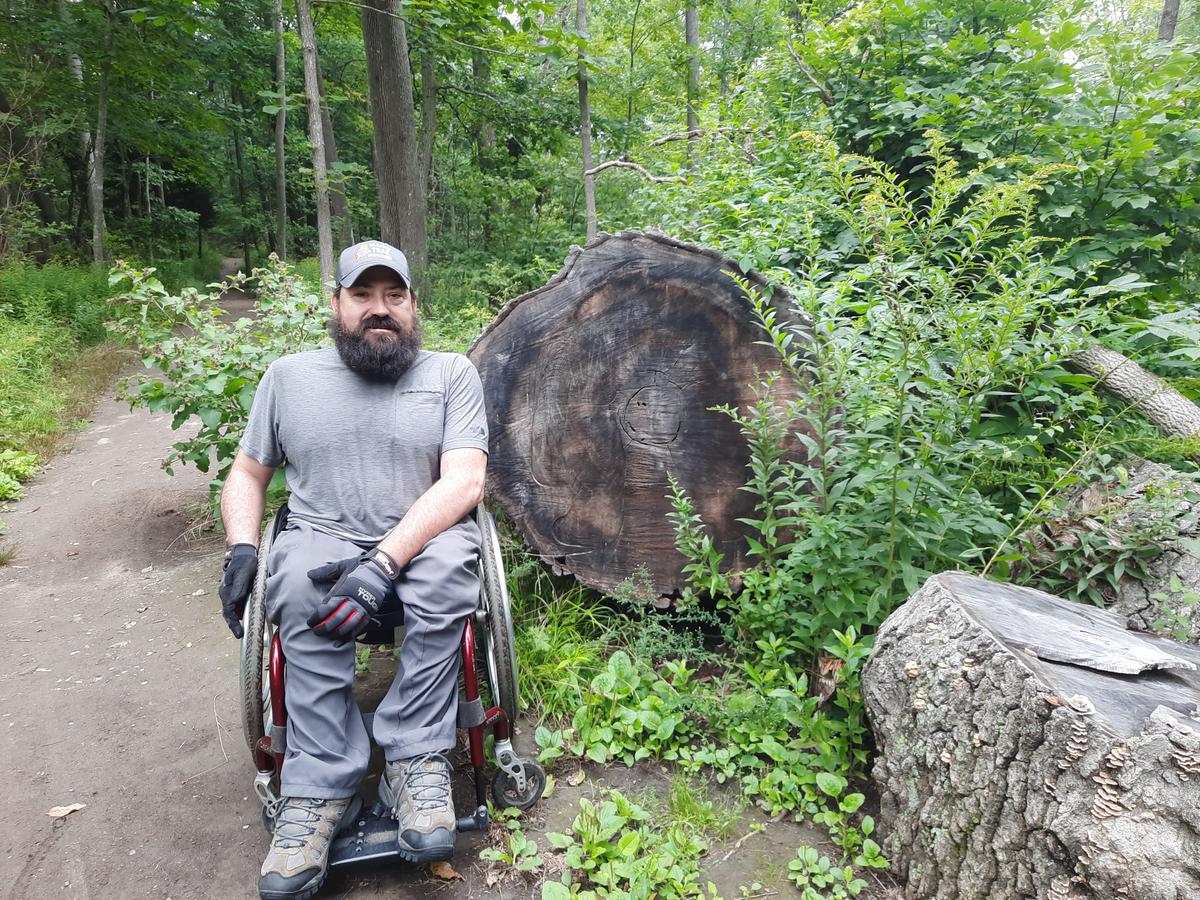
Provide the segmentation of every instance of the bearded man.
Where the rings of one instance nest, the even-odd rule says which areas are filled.
[[[477,608],[479,531],[470,514],[483,495],[488,437],[481,384],[474,366],[460,354],[425,352],[407,260],[396,247],[368,240],[341,253],[329,327],[336,347],[284,356],[269,367],[258,388],[240,448],[222,492],[221,505],[228,548],[220,593],[224,618],[236,637],[242,637],[241,619],[257,566],[257,543],[267,487],[277,466],[284,465],[290,498],[287,528],[274,540],[268,560],[267,609],[281,636],[287,666],[287,750],[281,773],[282,799],[271,848],[261,870],[259,893],[264,900],[308,898],[324,883],[330,844],[343,822],[353,822],[361,805],[357,789],[367,770],[371,743],[353,696],[356,638],[385,605],[402,604],[406,629],[396,677],[373,719],[373,736],[388,760],[378,795],[398,820],[399,855],[416,863],[450,858],[456,833],[447,754],[455,742],[459,645],[465,618]]]

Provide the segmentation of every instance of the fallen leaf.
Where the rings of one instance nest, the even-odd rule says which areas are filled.
[[[581,768],[566,778],[566,782],[569,786],[576,787],[583,783],[586,776],[584,770]]]
[[[70,814],[85,808],[86,804],[77,802],[66,806],[56,806],[49,809],[47,813],[49,816],[57,818],[66,816]]]
[[[432,863],[430,867],[431,874],[435,877],[447,881],[462,880],[464,876],[453,868],[448,862],[441,861]]]
[[[553,796],[557,782],[555,778],[551,773],[546,776],[546,785],[543,791],[541,799],[545,800]]]

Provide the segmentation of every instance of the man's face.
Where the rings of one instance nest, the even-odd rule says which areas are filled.
[[[328,327],[340,354],[349,368],[366,378],[377,381],[395,381],[411,366],[421,345],[421,330],[415,297],[394,272],[386,267],[371,267],[351,286],[335,291],[331,298],[333,313]]]

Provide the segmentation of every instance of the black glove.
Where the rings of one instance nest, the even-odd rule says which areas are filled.
[[[241,621],[245,606],[254,582],[258,563],[257,547],[247,543],[238,543],[229,548],[225,554],[223,575],[219,589],[223,617],[234,636],[240,639],[244,636]]]
[[[394,580],[399,574],[395,562],[383,551],[376,549],[367,551],[360,556],[329,563],[309,571],[307,576],[316,584],[336,582],[306,623],[317,633],[336,641],[348,641],[365,632],[371,621],[394,596]]]

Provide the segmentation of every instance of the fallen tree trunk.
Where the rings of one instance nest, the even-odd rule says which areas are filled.
[[[879,749],[873,774],[881,793],[881,818],[894,868],[911,900],[1007,900],[1011,898],[1181,900],[1200,895],[1200,649],[1126,631],[1119,616],[1040,593],[955,572],[933,577],[882,625],[862,677],[863,695]]]
[[[1136,408],[1168,436],[1189,437],[1200,434],[1200,407],[1173,388],[1165,381],[1123,355],[1097,344],[1093,344],[1072,355],[1071,362],[1080,371],[1097,379],[1098,384],[1118,398]]]
[[[1162,548],[1153,559],[1126,563],[1124,574],[1114,583],[1094,581],[1108,608],[1126,619],[1130,628],[1200,644],[1200,485],[1195,474],[1184,473],[1158,463],[1136,460],[1126,476],[1101,479],[1078,492],[1067,504],[1061,516],[1046,521],[1022,535],[1023,568],[1054,571],[1058,548],[1077,545],[1087,534],[1100,536],[1112,555],[1129,552],[1149,542]],[[1067,572],[1068,578],[1087,577],[1086,572]],[[1085,569],[1095,560],[1087,559]]]

